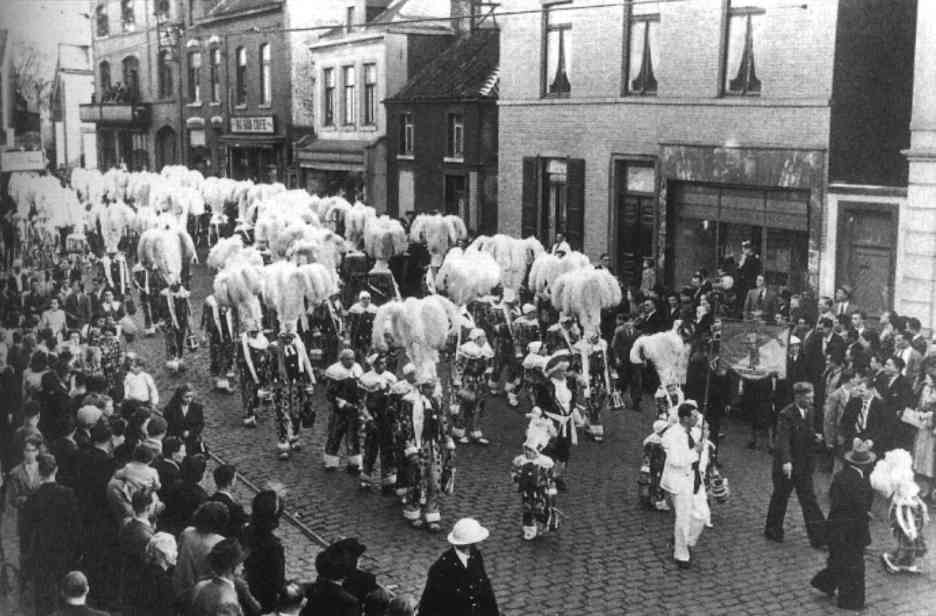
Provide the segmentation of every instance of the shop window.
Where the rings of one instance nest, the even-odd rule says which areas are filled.
[[[756,7],[729,7],[727,19],[726,50],[723,70],[725,75],[724,92],[729,95],[750,95],[755,96],[761,93],[761,80],[757,77],[755,57],[763,57],[759,52],[762,47],[764,10]]]
[[[197,104],[201,102],[200,91],[201,52],[197,51],[188,53],[188,102]]]
[[[121,0],[121,21],[123,32],[132,32],[135,28],[135,13],[133,4],[134,0]]]
[[[246,82],[247,62],[246,48],[240,47],[236,49],[236,57],[235,92],[235,106],[246,106],[247,102],[247,86]]]
[[[217,104],[221,102],[220,96],[221,90],[220,77],[221,55],[220,48],[215,47],[210,50],[210,66],[209,70],[210,74],[211,90],[210,94],[212,103]]]
[[[524,237],[532,235],[537,237],[545,244],[551,243],[557,233],[563,233],[573,249],[581,250],[584,244],[584,215],[585,161],[581,159],[549,159],[537,157],[525,157],[523,161],[523,175],[521,217],[521,232]]]
[[[414,118],[412,113],[407,112],[400,115],[400,132],[399,155],[412,156],[414,152]]]
[[[122,99],[117,102],[134,102],[138,101],[140,96],[139,85],[139,60],[133,56],[128,56],[122,61],[123,79],[123,86],[124,92],[117,98]]]
[[[570,12],[567,5],[554,5],[546,8],[544,14],[544,37],[545,47],[543,73],[544,71],[544,96],[565,97],[570,96],[571,88],[570,78],[572,62],[572,27],[570,19]]]
[[[364,111],[364,124],[370,126],[376,125],[377,103],[377,69],[376,64],[364,64],[364,99],[363,103]]]
[[[323,71],[323,124],[326,126],[334,126],[335,120],[335,72],[333,68],[328,68]]]
[[[173,95],[172,72],[170,64],[171,56],[171,52],[167,50],[163,50],[158,55],[157,61],[158,87],[158,94],[160,98],[169,98]]]
[[[659,55],[658,32],[660,20],[659,13],[636,13],[637,9],[643,10],[644,3],[638,6],[630,6],[631,12],[627,21],[627,42],[626,46],[627,54],[625,84],[625,94],[640,95],[655,95],[657,91],[657,80],[653,69],[659,64]]]
[[[105,37],[109,35],[109,17],[107,11],[107,6],[105,2],[97,6],[95,11],[96,23],[96,33],[98,37]]]
[[[679,286],[688,282],[693,272],[702,267],[713,273],[719,266],[731,270],[739,261],[741,241],[750,241],[761,258],[767,283],[773,286],[784,286],[795,292],[805,289],[808,254],[809,224],[808,193],[803,191],[676,183],[671,191],[670,208],[673,229],[670,239],[673,285]]]
[[[446,157],[452,159],[459,160],[463,160],[464,156],[464,116],[461,114],[448,114],[447,125],[448,123]]]
[[[343,119],[342,123],[347,126],[351,126],[355,124],[356,117],[355,82],[355,66],[347,66],[342,68],[343,101],[342,106]]]
[[[265,43],[260,46],[259,52],[260,60],[260,104],[267,107],[271,104],[272,96],[271,73],[271,53],[269,43]]]

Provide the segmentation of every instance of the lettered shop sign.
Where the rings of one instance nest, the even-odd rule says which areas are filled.
[[[274,119],[272,116],[252,117],[231,117],[231,132],[238,133],[271,134],[275,132],[274,123]]]

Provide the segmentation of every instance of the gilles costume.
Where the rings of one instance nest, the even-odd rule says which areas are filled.
[[[392,429],[392,459],[396,473],[395,492],[398,497],[404,497],[409,484],[409,479],[405,463],[405,441],[398,438],[398,431],[401,419],[400,415],[403,411],[403,401],[406,396],[418,389],[410,379],[415,376],[415,368],[411,363],[403,367],[403,379],[396,381],[387,392],[386,413]]]
[[[345,333],[345,327],[341,315],[343,310],[339,297],[333,297],[314,308],[310,320],[310,340],[307,346],[315,367],[323,370],[338,360],[338,350]]]
[[[539,535],[559,528],[559,517],[556,507],[557,490],[554,475],[555,465],[552,459],[541,452],[550,438],[545,431],[531,428],[528,432],[523,453],[514,458],[512,466],[512,477],[521,496],[523,538],[530,541]]]
[[[447,415],[444,411],[441,399],[437,392],[426,392],[431,385],[423,384],[402,398],[401,411],[396,417],[395,438],[404,455],[403,463],[408,478],[403,503],[403,516],[415,527],[428,526],[430,530],[438,530],[441,518],[439,501],[442,493],[451,493],[453,488],[455,444],[448,434]]]
[[[160,319],[160,313],[156,305],[156,300],[164,287],[158,274],[145,267],[137,261],[132,270],[133,283],[137,290],[138,294],[140,307],[143,313],[145,333],[150,334],[154,333],[154,326]]]
[[[262,405],[269,402],[269,389],[272,375],[269,348],[269,342],[262,332],[255,330],[241,335],[237,349],[237,363],[240,380],[241,396],[244,413],[244,425],[250,427],[255,425],[257,412]]]
[[[227,391],[232,391],[228,380],[233,377],[233,369],[236,329],[234,316],[232,311],[229,307],[220,305],[214,295],[208,295],[205,300],[202,311],[201,328],[209,340],[210,374],[215,380],[215,388]]]
[[[550,357],[544,370],[546,377],[538,391],[533,416],[539,415],[551,421],[556,434],[542,452],[557,463],[556,476],[561,478],[570,458],[571,446],[577,443],[577,434],[573,419],[573,411],[577,402],[577,393],[574,379],[562,374],[563,368],[567,370],[569,365],[569,358],[567,354],[559,353]]]
[[[294,333],[286,331],[281,333],[277,340],[270,344],[269,351],[271,364],[272,386],[279,454],[280,459],[288,459],[290,450],[298,449],[303,416],[307,417],[311,412],[311,396],[315,378],[305,347],[300,337]]]
[[[174,371],[181,369],[181,364],[186,338],[190,330],[191,308],[189,302],[190,292],[180,285],[176,285],[176,290],[169,286],[160,293],[164,312],[167,316],[165,326],[165,339],[167,359],[167,366]]]
[[[357,381],[364,374],[361,366],[354,361],[353,354],[348,348],[341,352],[344,359],[333,364],[325,371],[326,387],[326,398],[332,406],[332,412],[329,418],[324,455],[325,470],[336,470],[340,462],[340,447],[344,440],[348,453],[348,471],[355,473],[360,471],[362,464],[362,457],[360,448],[361,420],[360,406],[363,401],[363,393]],[[348,366],[342,361],[348,361]]]
[[[393,419],[389,405],[390,394],[397,380],[393,373],[386,370],[378,372],[373,368],[361,376],[360,384],[364,392],[363,417],[362,422],[363,436],[361,445],[363,453],[363,474],[372,481],[367,484],[362,476],[362,488],[375,482],[374,471],[378,456],[380,461],[380,482],[382,487],[390,490],[396,483],[396,472],[397,462],[394,454]],[[379,360],[372,358],[371,365]]]
[[[452,409],[452,414],[456,416],[456,426],[451,433],[462,443],[474,442],[485,445],[490,442],[482,435],[481,420],[489,393],[487,382],[493,370],[494,352],[485,339],[484,331],[475,328],[469,335],[469,340],[458,348],[455,358],[455,378],[452,383],[456,391],[457,406]]]
[[[129,292],[131,283],[131,278],[125,256],[120,252],[110,252],[100,260],[101,271],[101,277],[105,282],[105,290],[111,290],[117,300],[122,301]]]
[[[505,389],[509,404],[516,407],[519,403],[518,394],[527,382],[527,371],[524,365],[525,359],[524,353],[528,352],[531,343],[540,342],[540,333],[539,324],[535,314],[535,307],[529,303],[523,306],[522,315],[514,320],[511,330],[514,354],[513,360],[508,364],[509,370],[506,377]]]
[[[355,352],[357,357],[362,360],[366,356],[371,344],[371,336],[373,331],[374,321],[377,311],[377,306],[370,302],[370,294],[365,291],[360,294],[356,303],[352,305],[348,311],[348,329],[351,345]]]
[[[583,376],[587,383],[583,393],[589,434],[597,442],[602,442],[604,438],[604,430],[601,420],[601,414],[607,408],[611,387],[607,348],[607,342],[599,337],[590,341],[583,338],[576,345],[576,349],[581,358]]]
[[[508,401],[512,400],[509,395],[514,392],[520,373],[516,344],[513,331],[513,323],[520,315],[520,311],[512,304],[505,301],[501,301],[493,305],[491,316],[493,332],[491,339],[495,355],[491,377],[489,384],[492,394],[496,391],[499,379],[504,375],[505,381],[504,389],[508,396]]]

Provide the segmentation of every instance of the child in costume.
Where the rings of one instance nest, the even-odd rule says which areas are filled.
[[[522,504],[523,539],[528,541],[532,540],[559,527],[559,518],[556,506],[557,489],[555,483],[553,460],[542,453],[543,448],[547,445],[550,437],[544,426],[537,424],[535,419],[528,428],[522,454],[518,455],[513,461],[512,479],[518,486]]]
[[[662,446],[662,434],[670,425],[666,419],[657,419],[653,424],[653,432],[643,440],[643,458],[638,481],[641,501],[644,507],[661,511],[669,511],[670,507],[666,501],[665,495],[660,485],[661,478],[666,456]]]
[[[925,555],[927,549],[922,533],[929,520],[927,507],[919,495],[919,488],[915,481],[912,466],[912,458],[908,452],[902,449],[896,449],[886,453],[884,458],[875,467],[870,477],[872,487],[890,500],[890,521],[892,531],[897,541],[897,547],[892,551],[883,553],[881,558],[886,569],[891,573],[921,573],[919,567],[915,564],[917,559]]]
[[[452,433],[462,444],[473,443],[487,446],[490,442],[482,433],[481,420],[489,393],[487,381],[491,374],[494,357],[494,351],[488,343],[483,330],[475,327],[469,334],[468,341],[459,347],[455,357],[457,380],[453,380],[453,386],[457,389],[458,406],[451,411],[456,417],[457,424]]]

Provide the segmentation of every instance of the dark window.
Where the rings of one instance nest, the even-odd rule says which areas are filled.
[[[654,95],[657,91],[657,82],[654,72],[654,68],[658,63],[658,57],[659,49],[657,37],[659,22],[659,14],[653,14],[645,15],[632,13],[628,23],[627,68],[625,92],[631,94]]]
[[[653,239],[655,233],[656,175],[653,163],[622,161],[615,161],[614,172],[616,220],[615,238],[617,274],[625,284],[640,285],[643,258],[652,257]]]
[[[163,50],[158,54],[158,94],[160,98],[169,98],[173,95],[172,72],[170,64],[171,51]]]
[[[170,4],[169,0],[157,0],[156,5],[155,13],[157,17],[162,18],[168,18],[170,11]]]
[[[259,52],[260,58],[260,105],[270,105],[272,97],[271,70],[271,55],[270,46],[267,42],[260,46]]]
[[[364,99],[363,104],[364,120],[363,124],[371,126],[376,124],[377,102],[377,69],[376,64],[364,64]]]
[[[351,32],[353,28],[355,17],[355,9],[352,5],[346,8],[346,24],[345,29],[347,33]]]
[[[140,94],[139,87],[139,60],[133,56],[129,56],[123,60],[122,66],[123,72],[123,84],[126,91],[126,98],[131,102],[135,102],[139,101]]]
[[[112,86],[111,75],[111,70],[109,62],[103,60],[99,65],[100,93],[98,93],[103,103],[109,96],[109,92]]]
[[[188,53],[188,101],[194,103],[201,103],[200,93],[201,53],[197,51]]]
[[[236,50],[236,76],[235,99],[235,105],[240,106],[246,105],[247,101],[247,86],[246,82],[247,62],[246,48],[241,47]]]
[[[521,232],[523,236],[535,235],[544,243],[552,242],[556,233],[563,233],[573,249],[581,250],[584,239],[584,189],[585,161],[581,159],[546,159],[535,157],[523,158],[523,176],[521,218]]]
[[[347,66],[342,68],[343,82],[343,102],[342,106],[343,120],[343,125],[354,125],[356,120],[356,111],[355,82],[356,77],[354,66]]]
[[[324,95],[323,98],[323,124],[326,126],[333,126],[335,122],[335,72],[333,68],[324,69],[323,78]]]
[[[96,7],[96,22],[97,36],[104,37],[109,35],[109,19],[106,4],[101,4]]]
[[[220,103],[220,94],[221,90],[220,77],[221,53],[220,48],[216,47],[210,50],[210,67],[211,95],[211,103]]]
[[[464,116],[461,114],[449,114],[448,117],[447,143],[446,156],[450,158],[462,159],[464,156]]]
[[[399,154],[404,155],[412,155],[414,151],[414,122],[412,113],[402,113],[400,119],[400,135]]]
[[[544,64],[544,93],[548,96],[569,96],[571,89],[570,77],[572,62],[572,28],[570,18],[570,12],[562,6],[546,8],[544,15],[544,39],[545,43]]]
[[[728,12],[724,71],[725,77],[724,90],[727,95],[759,95],[761,91],[761,82],[756,73],[755,55],[760,49],[760,43],[763,24],[764,10],[756,7],[731,7]]]
[[[122,27],[124,32],[133,31],[135,26],[135,16],[133,4],[133,0],[121,0],[121,21]]]

